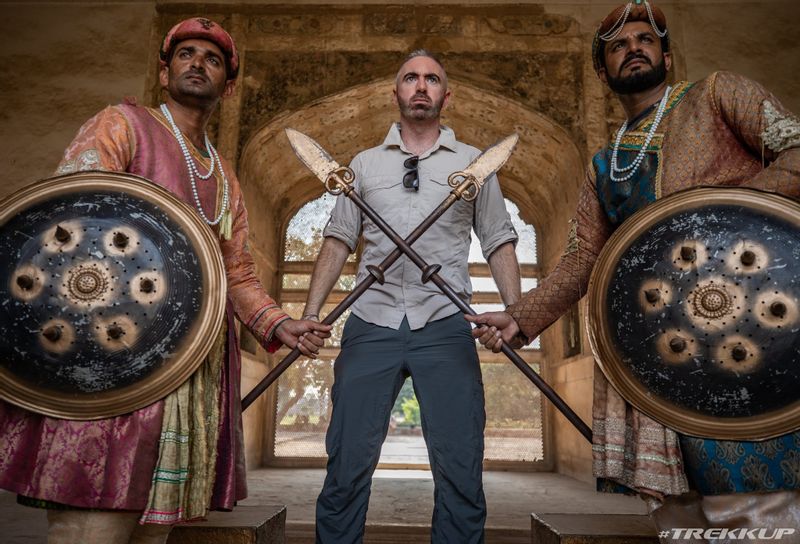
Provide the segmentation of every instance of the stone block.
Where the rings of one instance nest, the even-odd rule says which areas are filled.
[[[659,544],[655,526],[647,515],[627,514],[540,514],[532,513],[531,544]]]
[[[459,33],[459,19],[452,15],[444,14],[429,14],[424,17],[422,21],[421,31],[426,34],[453,35]]]
[[[400,10],[382,11],[368,13],[364,15],[364,33],[367,35],[377,35],[381,36],[414,33],[418,31],[417,25],[418,21],[414,11],[405,9]]]
[[[490,16],[486,18],[487,25],[494,32],[500,34],[541,36],[546,35],[557,35],[567,33],[573,29],[573,20],[569,17],[550,14],[532,14],[510,13],[496,16]]]
[[[171,532],[167,544],[285,544],[286,507],[282,505],[278,506],[238,506],[231,512],[210,512],[207,521],[194,522],[176,526]]]

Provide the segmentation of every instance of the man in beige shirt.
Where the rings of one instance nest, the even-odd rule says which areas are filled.
[[[469,326],[456,306],[431,283],[422,284],[420,270],[404,256],[386,272],[384,285],[375,284],[355,303],[342,335],[342,351],[334,366],[333,411],[326,442],[329,457],[327,478],[317,504],[317,542],[338,544],[362,541],[371,481],[388,428],[391,408],[405,379],[411,375],[420,405],[423,429],[435,484],[435,503],[432,525],[432,542],[482,543],[486,509],[482,486],[484,399],[479,362]],[[351,165],[356,175],[355,189],[399,235],[405,237],[449,195],[448,175],[466,167],[480,151],[456,140],[452,130],[439,124],[441,111],[450,98],[445,70],[431,54],[422,50],[411,53],[398,72],[394,96],[400,111],[400,121],[392,125],[383,143],[356,156]],[[520,297],[519,269],[514,250],[516,238],[496,177],[490,177],[474,202],[457,201],[413,246],[427,262],[442,264],[440,274],[466,303],[471,295],[468,261],[471,229],[475,230],[505,304],[511,304]],[[367,278],[367,265],[380,263],[396,246],[348,199],[340,196],[324,233],[325,239],[312,276],[305,313],[307,318],[315,318],[350,254],[363,236],[363,251],[357,279]]]

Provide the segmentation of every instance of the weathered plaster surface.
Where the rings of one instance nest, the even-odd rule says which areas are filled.
[[[4,4],[0,32],[2,44],[0,63],[0,159],[4,172],[0,195],[5,195],[37,179],[52,175],[66,146],[86,119],[108,104],[118,103],[124,96],[137,96],[140,100],[144,94],[144,75],[150,65],[149,38],[155,14],[153,3],[99,5],[21,4]]]

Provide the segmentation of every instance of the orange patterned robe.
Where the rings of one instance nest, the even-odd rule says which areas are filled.
[[[127,415],[96,421],[69,421],[42,416],[0,401],[0,487],[30,497],[77,507],[140,511],[145,508],[158,452],[164,402],[160,401]],[[220,239],[228,286],[228,328],[225,366],[221,375],[220,394],[220,417],[213,493],[210,508],[231,509],[236,501],[246,497],[245,472],[240,409],[240,353],[233,320],[234,313],[270,352],[281,345],[271,339],[274,330],[287,316],[263,288],[254,271],[254,263],[247,247],[248,230],[247,215],[240,187],[230,163],[223,160],[222,164],[228,179],[232,228],[230,239]],[[168,189],[191,206],[195,207],[183,154],[168,124],[159,110],[123,104],[104,109],[83,126],[65,154],[57,173],[85,170],[124,171],[140,175]],[[208,218],[216,218],[221,200],[221,180],[217,171],[217,179],[197,180],[199,198]],[[188,144],[201,173],[209,170],[209,160]],[[181,511],[166,512],[158,523],[170,523],[181,519]]]

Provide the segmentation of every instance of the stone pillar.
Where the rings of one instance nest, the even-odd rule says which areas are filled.
[[[230,160],[235,171],[238,164],[239,131],[242,106],[243,82],[246,71],[247,53],[247,24],[245,15],[236,12],[231,18],[229,32],[236,42],[240,58],[239,77],[233,95],[221,101],[219,129],[217,140],[217,145],[220,153]]]

